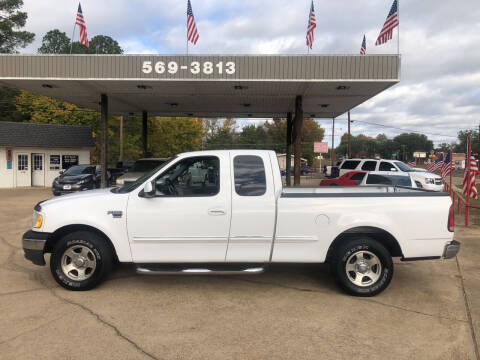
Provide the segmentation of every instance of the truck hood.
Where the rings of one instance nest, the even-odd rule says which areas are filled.
[[[111,192],[111,188],[107,188],[105,189],[101,189],[91,190],[64,195],[53,198],[45,201],[41,203],[42,210],[53,206],[64,205],[68,204],[69,206],[73,206],[74,203],[78,202],[91,201],[92,204],[98,201],[104,201],[116,196],[120,196],[123,194],[115,194]]]
[[[441,176],[438,175],[434,173],[428,172],[417,172],[413,171],[415,172],[409,172],[412,178],[417,179],[423,179],[428,178],[441,179]]]

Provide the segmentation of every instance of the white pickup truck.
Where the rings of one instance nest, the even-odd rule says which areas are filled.
[[[449,194],[394,186],[353,187],[283,188],[276,154],[271,151],[240,150],[183,153],[170,159],[159,167],[132,183],[119,188],[94,190],[64,196],[41,202],[34,207],[33,228],[22,236],[25,257],[38,265],[45,265],[44,254],[50,252],[50,267],[55,280],[65,288],[73,290],[89,290],[102,281],[116,262],[134,263],[139,274],[232,274],[254,274],[262,272],[269,263],[329,263],[336,280],[348,293],[359,296],[373,296],[386,288],[393,277],[392,257],[400,257],[404,260],[451,258],[457,254],[460,244],[453,239],[453,213]],[[192,182],[190,172],[198,168],[208,169],[204,182]]]

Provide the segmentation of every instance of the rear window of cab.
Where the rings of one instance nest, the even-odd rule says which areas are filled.
[[[348,169],[352,170],[356,168],[360,162],[361,161],[355,160],[347,160],[342,164],[341,169]]]

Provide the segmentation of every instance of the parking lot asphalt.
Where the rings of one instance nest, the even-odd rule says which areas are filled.
[[[390,288],[374,298],[356,298],[343,294],[332,281],[325,266],[303,266],[283,265],[273,266],[263,275],[237,276],[163,276],[153,277],[137,275],[129,266],[119,266],[102,286],[87,292],[71,292],[59,287],[50,274],[48,266],[38,267],[25,260],[21,246],[21,235],[31,227],[33,205],[38,201],[51,197],[50,189],[0,189],[0,359],[288,359],[363,359],[478,359],[478,341],[480,331],[480,227],[456,227],[456,238],[463,243],[458,259],[412,262],[395,261],[395,272]]]

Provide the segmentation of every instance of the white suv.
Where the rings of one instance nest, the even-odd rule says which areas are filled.
[[[443,191],[443,185],[441,176],[428,172],[415,171],[415,170],[404,163],[400,161],[396,160],[372,159],[347,159],[342,161],[339,167],[339,177],[346,173],[354,170],[359,171],[361,170],[366,171],[378,171],[385,172],[387,171],[408,172],[414,180],[421,184],[422,188],[429,190],[439,191]]]

